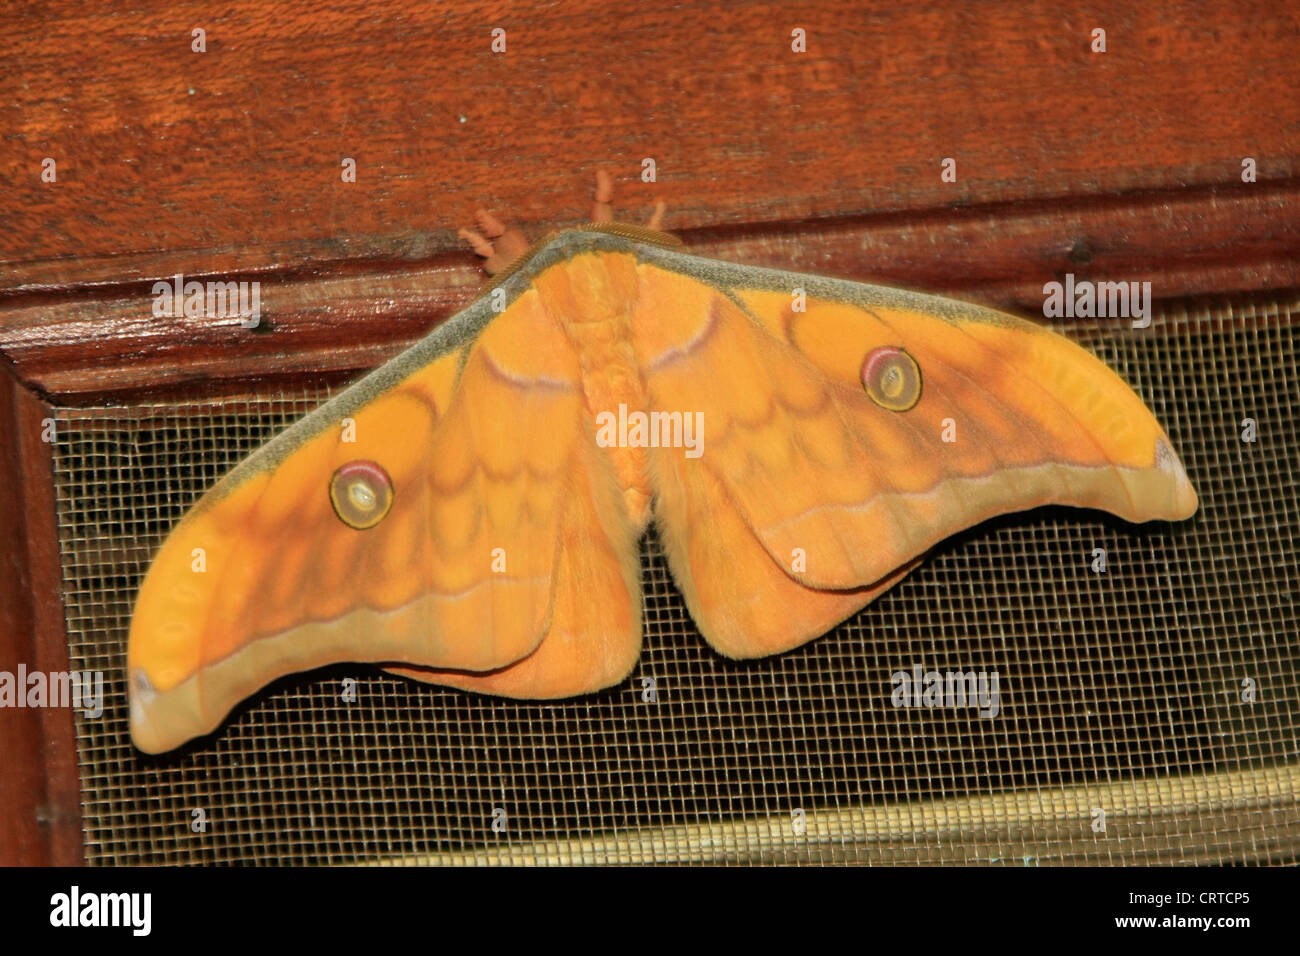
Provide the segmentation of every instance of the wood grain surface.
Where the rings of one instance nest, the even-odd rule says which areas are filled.
[[[799,221],[814,242],[820,226],[914,213],[927,217],[981,205],[1052,201],[1202,187],[1215,207],[1295,183],[1300,158],[1300,8],[1269,2],[1167,2],[1149,8],[1113,3],[695,3],[667,7],[615,2],[521,6],[496,3],[212,5],[149,2],[97,12],[67,1],[29,7],[0,31],[0,167],[8,187],[0,195],[0,293],[27,306],[23,293],[69,292],[172,274],[297,273],[344,263],[424,263],[449,250],[468,267],[453,232],[479,204],[509,211],[520,224],[537,227],[584,218],[588,177],[600,166],[617,176],[625,208],[666,200],[673,228],[778,228]],[[970,232],[942,244],[942,227],[895,245],[889,269],[873,269],[880,249],[832,247],[836,272],[941,282],[972,247]],[[1295,236],[1268,220],[1259,240],[1295,250]],[[1259,183],[1239,181],[1244,156],[1257,159]],[[1090,31],[1107,30],[1107,53],[1092,53]],[[957,160],[957,182],[940,182],[943,158]],[[641,162],[656,159],[658,182],[640,182]],[[492,28],[506,29],[506,53],[491,52]],[[792,52],[791,30],[807,30],[807,53]],[[345,156],[358,162],[356,183],[340,180]],[[41,162],[56,160],[58,182],[41,182]],[[194,28],[206,30],[206,53],[191,50]],[[974,246],[1005,239],[991,223]],[[1060,233],[1036,239],[1074,244],[1080,237]],[[1099,244],[1123,240],[1117,222]],[[1293,193],[1285,188],[1287,218],[1294,225]]]
[[[6,491],[0,495],[0,518],[6,531],[6,546],[0,550],[0,670],[15,675],[21,663],[30,671],[61,672],[69,669],[61,589],[62,573],[57,536],[52,474],[52,445],[41,439],[50,410],[30,395],[7,373],[0,369],[0,470]],[[0,777],[0,865],[73,865],[83,859],[79,788],[73,711],[62,708],[6,708],[0,711],[0,757],[4,764]]]

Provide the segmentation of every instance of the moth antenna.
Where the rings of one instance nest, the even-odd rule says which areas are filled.
[[[591,216],[591,222],[610,222],[614,220],[612,203],[613,187],[612,179],[606,171],[598,170],[596,174],[596,186]]]
[[[652,230],[658,231],[662,231],[662,225],[663,219],[666,209],[666,203],[662,200],[658,200],[654,205],[647,227]]]

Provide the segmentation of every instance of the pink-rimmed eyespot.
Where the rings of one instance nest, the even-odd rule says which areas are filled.
[[[330,498],[336,515],[348,526],[358,530],[364,530],[375,526],[387,515],[393,503],[393,490],[391,478],[382,466],[371,460],[354,460],[339,467],[332,476],[329,487]]]
[[[916,361],[901,347],[884,346],[872,350],[864,359],[860,375],[862,384],[869,397],[878,405],[888,410],[899,412],[907,411],[919,401],[922,388],[921,371]]]

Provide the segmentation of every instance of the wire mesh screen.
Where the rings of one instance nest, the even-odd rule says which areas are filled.
[[[125,642],[134,595],[151,556],[174,521],[226,469],[325,396],[319,393],[59,411],[56,480],[72,667],[105,672],[105,713],[97,720],[77,714],[87,859],[100,863],[601,862],[977,862],[1028,865],[1061,862],[1295,862],[1300,854],[1298,715],[1300,711],[1300,613],[1294,556],[1300,526],[1296,301],[1165,311],[1145,333],[1114,322],[1067,329],[1135,386],[1169,432],[1201,497],[1199,515],[1180,525],[1130,526],[1097,513],[1047,508],[986,523],[945,543],[899,586],[827,636],[779,657],[741,663],[720,658],[697,634],[652,533],[643,546],[646,646],[632,679],[601,693],[558,703],[506,701],[408,682],[364,665],[342,665],[281,680],[240,706],[217,733],[160,758],[141,755],[129,744],[124,676]],[[997,676],[998,706],[898,706],[899,675],[932,672]],[[1243,418],[1257,421],[1258,441],[1242,442]],[[357,679],[356,701],[344,701],[344,679]],[[1093,571],[1096,548],[1106,550],[1107,571]]]

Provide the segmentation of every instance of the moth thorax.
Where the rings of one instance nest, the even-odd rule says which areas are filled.
[[[609,322],[612,318],[628,315],[637,293],[635,262],[630,255],[607,253],[591,253],[574,257],[568,264],[564,273],[567,286],[562,314],[566,323],[572,325],[583,325]]]

